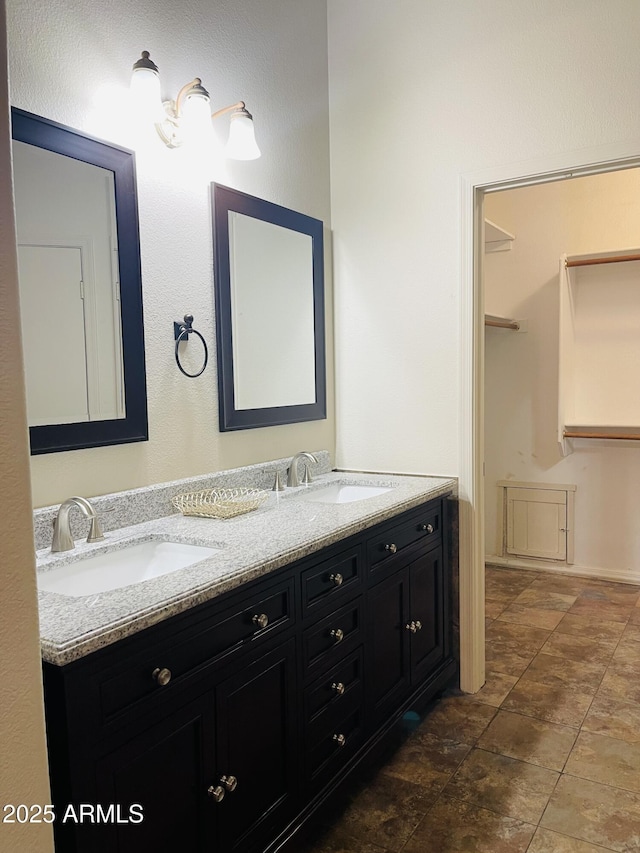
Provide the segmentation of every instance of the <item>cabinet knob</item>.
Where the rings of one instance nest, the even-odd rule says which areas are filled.
[[[421,524],[419,527],[420,530],[429,533],[427,534],[432,534],[434,531],[434,526],[430,523],[426,524]]]
[[[332,739],[337,743],[339,747],[344,747],[346,743],[346,736],[343,734],[334,734]]]
[[[341,642],[344,638],[344,631],[339,628],[337,629],[332,629],[330,632],[330,636],[335,640],[335,644]]]
[[[329,580],[336,586],[341,586],[344,580],[342,573],[331,573]]]
[[[333,682],[331,685],[331,689],[338,695],[343,695],[346,689],[344,683],[340,682]]]
[[[264,613],[260,614],[256,614],[252,617],[252,621],[258,628],[262,629],[266,628],[269,623],[269,618],[267,614]]]
[[[392,543],[393,544],[385,544],[384,546],[384,550],[394,555],[397,551],[397,545]]]
[[[417,625],[415,621],[411,621],[405,625],[405,629],[409,631],[414,634],[416,633],[418,629]]]
[[[228,776],[224,775],[220,778],[219,783],[227,792],[233,792],[237,789],[238,781],[236,777],[232,775]]]
[[[224,788],[220,785],[214,786],[212,785],[207,788],[207,795],[213,799],[216,803],[220,803],[224,798],[226,793]]]
[[[421,622],[420,620],[416,620],[415,623],[416,631],[420,631],[422,628],[423,627]]]
[[[156,682],[160,686],[166,686],[171,680],[172,675],[171,671],[167,668],[162,668],[156,667],[152,673],[152,677]]]

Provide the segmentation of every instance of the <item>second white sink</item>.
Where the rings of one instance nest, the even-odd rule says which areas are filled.
[[[124,548],[93,556],[88,556],[56,569],[37,572],[38,589],[74,597],[96,594],[117,589],[167,574],[194,564],[216,553],[221,549],[157,540],[133,544]]]
[[[348,503],[365,499],[381,495],[391,490],[391,487],[376,486],[372,485],[346,484],[335,483],[325,487],[311,491],[304,495],[305,500],[323,503],[336,504]]]

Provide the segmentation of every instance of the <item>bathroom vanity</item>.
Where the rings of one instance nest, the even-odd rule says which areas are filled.
[[[140,589],[163,584],[162,578],[129,587],[130,617],[125,617],[122,590],[85,599],[42,593],[45,629],[52,612],[81,624],[80,611],[100,611],[93,626],[75,635],[67,623],[65,641],[43,637],[44,673],[50,765],[56,816],[56,850],[101,853],[183,850],[258,853],[293,848],[300,828],[330,799],[343,793],[356,772],[381,750],[409,710],[422,709],[457,673],[451,637],[452,585],[450,526],[454,480],[342,474],[322,476],[323,484],[386,483],[385,493],[343,504],[311,500],[320,483],[275,496],[259,511],[228,521],[165,517],[139,526],[145,535],[162,535],[217,544],[219,553],[163,583],[192,583],[192,596],[183,591],[142,609]],[[102,823],[59,820],[68,803],[115,805],[111,821]]]

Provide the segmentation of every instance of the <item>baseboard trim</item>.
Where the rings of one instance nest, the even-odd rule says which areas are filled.
[[[504,568],[510,568],[572,576],[592,578],[592,579],[632,584],[640,584],[640,571],[622,570],[553,563],[542,560],[534,560],[520,559],[516,557],[505,557],[494,555],[486,555],[485,560],[485,565],[492,565]]]

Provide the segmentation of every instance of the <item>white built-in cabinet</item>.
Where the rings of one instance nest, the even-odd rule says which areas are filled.
[[[503,525],[502,553],[507,557],[542,560],[572,564],[574,559],[574,539],[573,530],[575,485],[527,483],[504,480],[497,483],[502,497]]]
[[[558,423],[558,439],[563,455],[574,451],[574,440],[640,440],[640,249],[628,249],[619,251],[584,255],[562,256],[560,260]]]

